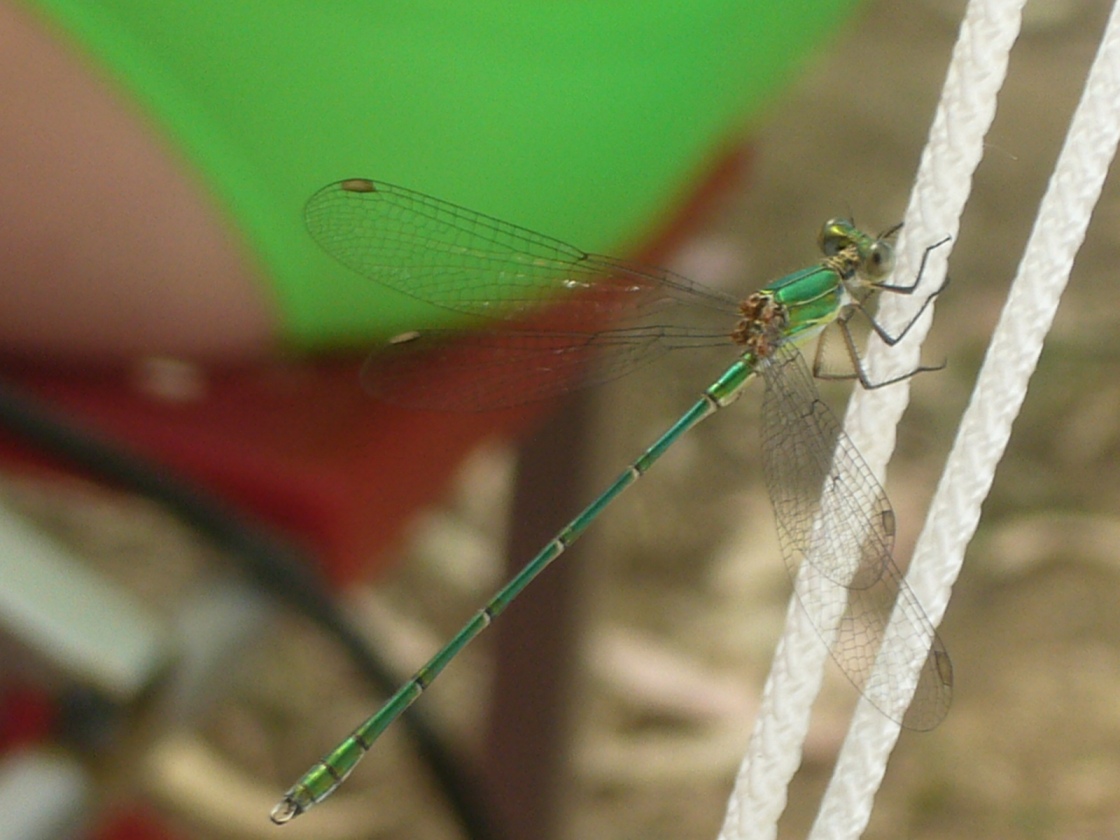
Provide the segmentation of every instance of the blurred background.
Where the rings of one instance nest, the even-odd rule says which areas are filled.
[[[8,626],[0,654],[5,759],[36,753],[77,764],[94,782],[71,784],[81,808],[71,837],[457,837],[461,829],[402,731],[388,733],[336,797],[283,830],[267,822],[267,811],[292,780],[380,703],[330,636],[291,609],[277,609],[230,573],[230,555],[162,506],[55,469],[28,466],[16,454],[2,484],[5,501],[102,585],[144,605],[143,617],[157,643],[132,655],[158,672],[138,698],[115,704],[81,666],[72,673]],[[1120,201],[1108,183],[940,632],[954,660],[956,690],[949,718],[932,734],[904,734],[888,769],[867,837],[1088,838],[1120,834],[1120,628],[1115,609],[1120,393],[1112,344]],[[757,392],[752,387],[738,405],[694,430],[586,535],[568,577],[563,693],[545,726],[560,736],[544,822],[557,837],[712,837],[718,831],[789,596],[758,457]],[[517,154],[505,186],[464,157],[412,171],[412,186],[598,250],[649,252],[688,277],[738,294],[815,259],[814,236],[824,218],[851,213],[865,228],[884,229],[901,218],[953,45],[964,3],[884,1],[802,15],[805,64],[782,63],[757,94],[721,93],[705,133],[666,129],[679,144],[672,164],[639,178],[657,153],[624,145],[592,170],[553,168],[524,190],[504,189],[538,161]],[[947,368],[916,378],[886,485],[899,520],[898,562],[908,558],[1110,8],[1099,0],[1033,0],[950,262],[953,286],[939,303],[925,358]],[[448,491],[434,473],[408,505],[368,511],[381,538],[348,541],[324,525],[330,548],[350,559],[326,573],[339,585],[346,613],[401,674],[409,673],[500,585],[515,506],[518,444],[542,419],[522,416],[483,422],[508,432],[496,440],[477,429],[443,449],[403,448],[417,461],[463,458]],[[727,360],[675,357],[592,392],[589,402],[561,417],[587,417],[570,509],[544,509],[538,527],[551,533],[685,410]],[[426,694],[420,704],[466,768],[495,755],[487,709],[531,690],[493,672],[504,647],[534,655],[537,638],[518,637],[520,622],[547,621],[558,595],[541,580]],[[162,396],[174,406],[223,399],[249,381],[301,398],[306,369],[288,356],[267,374],[220,374],[165,359],[120,373],[27,373],[28,356],[8,339],[6,368],[62,406],[99,405],[72,378]],[[331,268],[324,255],[291,257],[260,243],[269,233],[242,232],[275,263],[321,272],[311,297],[338,283],[341,306],[303,311],[288,299],[282,342],[305,350],[357,343],[369,327],[368,283]],[[856,697],[841,675],[833,674],[823,693],[780,836],[801,837],[811,822]],[[332,411],[353,410],[353,421],[329,431],[386,438],[422,422],[371,416],[346,353],[336,367],[313,369],[354,396],[323,401]],[[166,708],[191,646],[176,640],[184,626],[198,633],[230,623],[206,678],[188,693],[189,709]],[[401,177],[359,166],[353,150],[283,185],[301,197],[342,176]],[[674,113],[644,113],[641,137],[681,121]],[[213,475],[234,461],[240,444],[196,463]],[[553,449],[563,430],[546,426],[521,449]],[[482,773],[487,791],[514,784],[499,761]],[[254,496],[257,516],[290,500],[278,492]],[[839,412],[849,389],[830,385],[821,389]],[[407,303],[390,315],[385,331],[417,314]],[[631,161],[615,182],[584,173],[610,168]],[[368,543],[379,547],[376,563],[349,557]],[[583,211],[611,195],[606,221]],[[356,516],[381,497],[350,495]],[[268,403],[253,418],[269,438]],[[436,424],[427,433],[444,442],[456,433]],[[9,819],[0,836],[25,837]],[[736,143],[746,120],[749,154]],[[575,194],[557,185],[591,182]],[[627,176],[640,185],[626,202]]]

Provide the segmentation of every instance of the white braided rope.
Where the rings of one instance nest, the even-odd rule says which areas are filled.
[[[935,625],[940,621],[971,537],[1035,365],[1120,136],[1120,12],[1114,10],[1014,284],[915,551],[908,580]],[[948,233],[955,236],[1007,67],[1008,53],[1018,34],[1023,0],[974,0],[969,5],[910,202],[896,277],[913,277],[925,247]],[[776,652],[757,720],[720,835],[721,839],[775,837],[777,820],[785,806],[788,783],[797,768],[826,653],[800,608],[791,603],[784,635]],[[864,829],[899,728],[864,701],[859,707],[811,835],[816,838],[857,837]],[[894,429],[909,397],[906,385],[869,392],[856,389],[845,428],[880,476],[894,446]],[[928,315],[897,348],[871,347],[867,358],[872,377],[879,380],[915,367],[929,322]],[[879,313],[886,325],[905,323],[922,300],[888,295]],[[926,292],[941,284],[949,247],[933,252],[923,279]]]
[[[930,508],[927,520],[914,552],[909,582],[936,624],[943,615],[967,545],[978,525],[982,501],[986,498],[1058,306],[1120,139],[1120,11],[1118,3],[1112,12],[1018,270]],[[817,838],[857,838],[865,827],[899,729],[863,701],[857,711],[810,837]]]

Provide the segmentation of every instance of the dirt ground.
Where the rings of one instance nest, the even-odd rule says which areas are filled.
[[[1100,838],[1120,836],[1120,505],[1120,382],[1114,309],[1120,301],[1120,191],[1108,183],[940,631],[955,664],[955,700],[948,719],[931,734],[904,734],[894,754],[866,836],[870,838]],[[703,838],[716,836],[789,597],[758,458],[757,393],[689,435],[589,535],[583,570],[579,686],[565,797],[564,836],[572,838]],[[823,219],[852,212],[872,229],[901,218],[953,45],[960,3],[871,2],[817,60],[758,130],[756,161],[747,190],[670,266],[712,286],[752,288],[814,258],[814,235]],[[916,537],[1109,10],[1103,0],[1034,0],[950,261],[953,286],[940,302],[925,356],[948,367],[916,379],[887,486],[900,523],[897,556],[904,562]],[[278,631],[251,651],[235,691],[209,716],[205,743],[241,781],[220,789],[245,793],[238,805],[246,819],[207,816],[207,804],[150,779],[153,800],[193,837],[281,836],[249,815],[264,813],[302,763],[371,710],[374,702],[346,680],[344,660],[299,622],[280,618]],[[446,505],[420,522],[391,583],[354,596],[354,609],[409,669],[484,600],[497,583],[513,456],[497,445],[471,459]],[[457,833],[398,737],[389,742],[314,825],[285,827],[283,837],[456,837]],[[712,377],[712,361],[670,360],[596,393],[596,440],[589,497],[682,412]],[[803,837],[831,769],[854,692],[839,678],[827,684],[779,836]],[[24,487],[16,493],[24,509],[116,538],[123,522],[158,533],[159,551],[181,542],[170,562],[205,563],[206,551],[158,512],[125,500],[99,502],[94,513],[47,513],[57,499]],[[467,753],[480,749],[488,669],[484,644],[424,699]],[[330,702],[329,716],[310,727],[298,718]],[[847,389],[828,387],[825,394],[840,411]],[[175,576],[165,573],[143,584],[161,592]],[[447,569],[449,545],[461,561]],[[283,674],[272,667],[283,650]]]

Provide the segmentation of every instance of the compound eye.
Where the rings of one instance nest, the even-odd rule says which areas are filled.
[[[875,241],[870,247],[864,265],[864,272],[869,278],[878,279],[886,276],[893,270],[895,262],[894,249],[890,243],[881,239]]]
[[[827,257],[834,257],[849,246],[853,244],[852,225],[850,221],[843,219],[831,219],[822,226],[818,238],[818,245],[822,253]]]

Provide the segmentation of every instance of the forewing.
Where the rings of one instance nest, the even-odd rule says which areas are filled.
[[[728,296],[705,288],[671,272],[586,253],[566,243],[417,192],[381,182],[353,179],[332,184],[316,193],[305,206],[305,223],[313,238],[326,252],[362,276],[424,301],[469,316],[515,322],[537,313],[543,305],[563,307],[568,328],[645,315],[650,309],[672,301],[734,312],[736,302]]]

